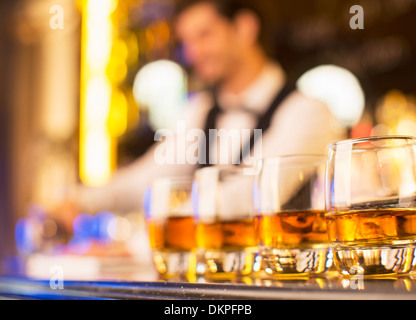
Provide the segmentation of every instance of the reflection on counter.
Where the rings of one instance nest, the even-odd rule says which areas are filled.
[[[18,250],[24,264],[24,272],[28,277],[43,278],[50,278],[52,266],[61,266],[65,279],[95,279],[117,274],[117,277],[130,277],[138,272],[143,275],[143,279],[157,279],[152,263],[147,240],[144,231],[144,222],[140,214],[132,213],[125,215],[119,215],[109,212],[103,212],[93,215],[84,213],[76,216],[71,226],[62,221],[55,220],[49,216],[41,206],[32,206],[26,217],[20,218],[15,227],[15,239]]]

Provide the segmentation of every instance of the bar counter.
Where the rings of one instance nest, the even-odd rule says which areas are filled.
[[[252,279],[240,282],[228,283],[193,283],[162,281],[136,281],[119,279],[115,280],[65,280],[62,288],[54,288],[49,279],[35,279],[22,276],[10,276],[2,275],[0,279],[0,299],[63,299],[67,300],[72,299],[80,300],[89,299],[97,300],[102,299],[135,299],[144,300],[148,299],[199,300],[259,300],[268,300],[272,299],[281,300],[399,300],[416,300],[416,279],[410,276],[387,279],[365,279],[361,282],[341,279],[334,275],[325,277],[293,280],[265,280],[261,281]]]

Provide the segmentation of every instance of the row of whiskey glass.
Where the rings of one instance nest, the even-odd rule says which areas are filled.
[[[252,276],[262,278],[290,278],[324,274],[330,270],[336,270],[342,275],[348,277],[358,273],[370,277],[379,277],[410,273],[413,269],[416,232],[416,152],[416,139],[409,136],[386,136],[340,141],[329,146],[327,155],[292,155],[262,159],[254,166],[213,166],[197,170],[193,177],[155,179],[145,197],[145,210],[148,234],[156,268],[162,279],[187,279],[191,281],[198,275],[210,280],[233,279],[242,276]]]

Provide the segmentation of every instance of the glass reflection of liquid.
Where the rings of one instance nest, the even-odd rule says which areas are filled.
[[[150,244],[152,248],[155,265],[157,270],[163,279],[173,279],[178,278],[187,279],[191,279],[196,265],[195,248],[195,225],[193,217],[170,217],[163,221],[148,219],[147,224]]]
[[[246,219],[227,221],[217,221],[209,223],[199,222],[197,226],[196,239],[197,237],[197,246],[201,249],[202,261],[205,261],[205,266],[201,264],[199,272],[204,274],[213,279],[226,279],[249,274],[252,269],[254,254],[257,250],[254,223],[253,219],[247,217]]]

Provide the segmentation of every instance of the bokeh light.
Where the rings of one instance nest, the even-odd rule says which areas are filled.
[[[365,97],[359,81],[351,72],[344,68],[333,65],[321,65],[310,70],[303,74],[298,80],[297,85],[300,91],[306,95],[320,100],[326,103],[333,114],[346,126],[352,127],[358,123],[364,110],[365,104]]]
[[[133,86],[133,94],[136,101],[139,105],[147,107],[149,111],[149,121],[154,129],[167,128],[176,128],[176,122],[186,104],[187,82],[187,77],[185,72],[181,66],[169,60],[157,60],[146,65],[138,72],[135,78]]]
[[[380,133],[386,134],[407,135],[416,136],[416,100],[413,96],[404,94],[404,93],[398,90],[389,90],[378,102],[375,113],[377,124],[373,129],[374,135],[380,135]]]

